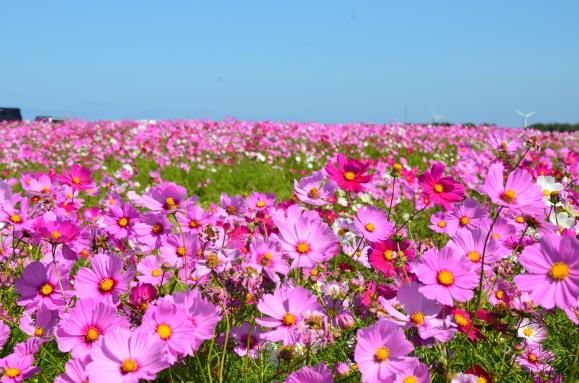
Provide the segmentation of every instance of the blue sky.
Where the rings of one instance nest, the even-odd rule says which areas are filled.
[[[43,1],[29,0],[4,2],[0,27],[0,106],[20,106],[27,119],[42,114],[92,119],[151,118],[222,118],[229,115],[242,119],[342,122],[357,121],[377,122],[402,121],[406,104],[410,121],[430,121],[432,110],[452,121],[496,122],[508,126],[520,126],[520,119],[513,110],[538,111],[530,121],[556,121],[579,122],[579,1],[315,1],[77,1]]]

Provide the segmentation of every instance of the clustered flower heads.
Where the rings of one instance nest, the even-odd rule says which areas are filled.
[[[11,167],[0,182],[0,381],[14,383],[33,378],[62,382],[211,381],[215,382],[268,381],[299,383],[361,382],[368,383],[484,382],[529,380],[557,382],[578,377],[572,360],[556,362],[575,353],[559,353],[553,342],[559,336],[546,319],[561,320],[575,334],[579,323],[579,240],[577,236],[577,195],[574,183],[579,176],[579,154],[545,135],[524,143],[530,134],[490,128],[442,143],[429,127],[417,126],[415,134],[402,125],[388,126],[401,145],[377,160],[337,152],[347,130],[316,130],[300,125],[201,122],[167,123],[82,125],[85,133],[71,141],[82,144],[87,158],[83,162],[80,149],[72,149],[63,169],[37,173]],[[151,185],[142,192],[132,179],[138,170],[129,159],[115,175],[100,169],[107,156],[157,154],[160,170],[187,154],[201,165],[238,151],[257,153],[274,166],[284,164],[290,152],[300,147],[317,167],[293,180],[293,198],[281,201],[272,193],[222,194],[218,201],[200,201],[191,191],[152,172]],[[19,152],[7,148],[7,156],[57,169],[57,161],[46,151],[22,147]],[[374,126],[359,125],[354,142],[374,142],[385,133]],[[429,154],[419,169],[408,160],[416,149]],[[39,137],[44,125],[9,126]],[[486,351],[498,342],[501,348],[498,359]],[[56,138],[72,123],[53,127]],[[155,143],[174,134],[164,149]],[[438,154],[450,143],[451,158]],[[178,166],[188,174],[190,165],[181,161]],[[192,133],[206,139],[190,143]],[[306,145],[293,135],[312,138]],[[312,160],[323,147],[325,156]]]

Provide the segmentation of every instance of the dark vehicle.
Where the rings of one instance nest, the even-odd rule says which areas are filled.
[[[21,121],[22,117],[21,112],[19,108],[12,108],[0,107],[0,121]]]
[[[39,122],[44,122],[59,123],[65,121],[61,118],[59,118],[51,116],[37,116],[34,121]]]

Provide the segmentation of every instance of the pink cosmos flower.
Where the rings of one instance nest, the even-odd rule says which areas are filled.
[[[320,363],[315,367],[305,366],[296,371],[292,372],[286,379],[285,383],[332,383],[334,382],[332,374],[325,364]]]
[[[280,287],[275,290],[274,294],[267,294],[262,297],[257,306],[259,311],[269,317],[256,318],[256,323],[260,325],[272,329],[262,335],[262,338],[272,341],[282,341],[284,345],[290,345],[296,343],[299,338],[299,333],[297,330],[297,325],[300,321],[303,313],[310,310],[316,310],[320,311],[322,307],[318,302],[316,296],[312,295],[310,291],[298,286],[299,287]]]
[[[39,217],[34,221],[33,228],[38,235],[53,244],[60,243],[69,244],[79,235],[80,229],[73,221],[57,216],[52,213],[47,213],[44,215]]]
[[[123,271],[123,261],[117,255],[98,253],[91,260],[91,268],[83,267],[79,269],[75,278],[75,289],[78,297],[82,299],[84,298],[97,297],[113,304],[117,304],[120,299],[120,295],[128,291],[128,286],[133,277],[133,270]]]
[[[24,270],[21,277],[15,283],[15,289],[19,296],[17,302],[19,306],[25,306],[29,310],[45,305],[49,309],[61,309],[65,307],[65,302],[61,293],[55,271],[52,264],[46,265],[40,262],[31,262]],[[66,292],[69,286],[68,279],[60,278],[65,292]],[[63,269],[59,266],[61,273]]]
[[[0,205],[0,221],[12,226],[15,231],[22,231],[30,229],[34,221],[30,219],[29,215],[30,211],[28,198],[23,198],[20,202],[19,208],[15,208],[17,207],[9,201],[5,201],[4,203]]]
[[[330,228],[322,221],[317,213],[313,211],[308,211],[302,212],[298,205],[292,205],[287,210],[287,217],[274,217],[273,219],[279,230],[279,236],[281,247],[293,260],[291,265],[291,269],[303,267],[310,268],[323,261],[327,261],[337,254],[338,250],[338,243],[334,234]]]
[[[71,352],[72,358],[86,358],[101,338],[103,336],[113,329],[119,327],[128,328],[128,322],[123,318],[118,316],[116,308],[105,301],[98,301],[97,298],[80,299],[74,308],[67,314],[64,317],[56,332],[56,340],[60,351],[65,352]]]
[[[279,282],[280,279],[278,273],[285,276],[289,271],[289,266],[287,260],[283,258],[279,250],[279,245],[274,234],[270,238],[258,237],[253,239],[250,245],[249,251],[251,258],[249,265],[259,272],[264,271],[272,281]]]
[[[31,195],[38,196],[42,196],[44,197],[49,196],[55,187],[50,177],[46,174],[42,174],[37,178],[30,178],[27,186],[26,182],[22,182],[23,188]]]
[[[515,283],[520,290],[528,292],[534,303],[550,309],[556,306],[565,310],[577,304],[577,296],[579,296],[579,256],[579,240],[569,236],[561,237],[552,233],[541,238],[540,243],[525,248],[518,260],[525,269],[527,273],[515,276]]]
[[[484,208],[474,199],[468,199],[463,202],[455,205],[453,211],[449,213],[446,218],[446,228],[449,235],[453,236],[458,230],[463,229],[471,230],[481,227],[483,220],[488,217],[488,211]]]
[[[162,182],[149,189],[149,191],[142,195],[139,201],[139,205],[154,211],[171,213],[180,208],[181,204],[187,200],[187,190],[182,186],[169,182]]]
[[[172,296],[174,302],[185,307],[187,312],[187,318],[194,328],[194,340],[190,344],[190,349],[189,354],[192,355],[196,352],[204,341],[211,339],[215,336],[215,329],[221,318],[220,309],[216,306],[203,298],[198,289],[194,289],[176,293]]]
[[[378,320],[374,325],[358,330],[357,337],[357,342],[354,353],[354,359],[358,365],[361,373],[363,383],[378,383],[387,381],[391,376],[403,371],[414,364],[414,359],[406,356],[414,349],[411,343],[407,341],[405,336],[402,330],[394,324],[385,320]]]
[[[199,242],[196,236],[189,231],[181,236],[170,235],[166,237],[164,244],[160,247],[159,251],[164,261],[170,265],[179,268],[183,267],[185,260],[190,260],[194,258],[200,249],[199,248]]]
[[[59,314],[58,310],[50,310],[43,304],[36,313],[33,319],[31,313],[25,312],[20,321],[20,329],[29,335],[37,338],[44,342],[50,339],[59,320]]]
[[[525,339],[527,343],[540,343],[545,339],[547,334],[546,327],[540,323],[536,321],[532,321],[528,318],[524,318],[521,322],[517,330],[518,337]]]
[[[471,374],[461,373],[457,373],[453,378],[451,382],[452,383],[478,383],[479,380],[478,376]]]
[[[223,192],[220,197],[220,201],[221,207],[217,210],[216,215],[218,217],[225,223],[243,222],[244,220],[243,216],[244,216],[247,208],[246,203],[244,198],[240,196],[230,196]]]
[[[132,332],[128,329],[116,328],[104,337],[98,347],[94,347],[91,353],[91,362],[86,366],[90,382],[138,383],[141,379],[148,380],[154,380],[157,373],[169,366],[165,346],[158,338],[139,330]]]
[[[252,192],[246,200],[246,204],[248,208],[254,211],[263,211],[271,208],[275,206],[275,197],[274,193],[264,193]]]
[[[543,193],[541,187],[532,182],[531,175],[524,170],[517,169],[510,174],[505,183],[503,178],[504,168],[501,163],[496,163],[491,165],[487,176],[481,190],[490,197],[492,201],[498,205],[519,211],[523,211],[527,214],[535,216],[544,214]]]
[[[437,163],[433,165],[430,171],[426,171],[421,175],[418,178],[419,183],[422,188],[423,196],[433,203],[441,206],[446,210],[452,210],[452,203],[458,202],[464,200],[464,186],[458,183],[451,177],[447,176],[443,176],[445,165]]]
[[[177,222],[181,225],[181,229],[185,232],[189,232],[196,233],[202,229],[202,227],[208,224],[212,224],[214,220],[211,214],[207,212],[197,205],[195,204],[186,204],[181,211],[177,213]]]
[[[171,364],[179,357],[186,355],[192,355],[191,350],[191,345],[195,340],[195,328],[190,321],[184,320],[188,315],[187,310],[184,305],[177,304],[167,301],[158,301],[157,304],[148,308],[142,320],[141,330],[149,336],[157,339],[166,346],[168,359]]]
[[[396,374],[393,383],[430,383],[430,376],[429,372],[428,367],[416,360],[416,362],[411,366]]]
[[[78,164],[73,164],[70,169],[70,172],[67,172],[66,169],[62,168],[62,174],[57,177],[60,182],[64,184],[68,185],[76,191],[80,191],[90,189],[94,187],[92,177],[89,169],[85,168]]]
[[[373,206],[368,207],[360,207],[357,212],[354,222],[356,233],[362,236],[371,242],[379,242],[384,240],[390,236],[393,232],[394,227],[393,223],[388,221],[385,212]]]
[[[148,283],[144,283],[132,287],[129,294],[129,298],[132,305],[137,308],[144,311],[148,306],[150,302],[156,299],[157,295],[157,291],[155,287]]]
[[[5,383],[19,383],[30,378],[35,374],[41,370],[37,367],[33,366],[34,360],[34,355],[22,355],[18,353],[14,353],[0,359],[0,370],[3,373],[0,379],[0,382]]]
[[[164,216],[155,214],[146,214],[141,217],[140,221],[135,224],[134,229],[137,239],[150,250],[154,250],[160,248],[166,238],[171,232],[172,226],[168,219]]]
[[[521,141],[517,139],[511,140],[506,137],[505,133],[501,130],[496,130],[488,134],[488,138],[492,148],[500,152],[512,153],[518,151],[522,146]]]
[[[112,235],[115,239],[122,239],[130,236],[133,228],[139,217],[138,211],[129,203],[125,203],[123,204],[110,206],[109,210],[109,214],[103,216],[104,226],[105,231]]]
[[[2,349],[4,345],[10,336],[10,327],[3,322],[0,322],[0,349]]]
[[[473,290],[478,284],[479,278],[470,265],[468,258],[459,255],[451,248],[447,246],[439,252],[435,249],[431,249],[424,253],[420,260],[416,270],[416,274],[419,279],[424,285],[418,289],[426,297],[437,301],[445,305],[453,306],[453,299],[459,302],[465,302],[473,297]]]
[[[253,359],[258,359],[258,351],[261,345],[260,335],[264,332],[257,327],[246,322],[244,322],[241,326],[235,327],[231,330],[231,336],[235,342],[234,352],[240,356],[248,356]]]
[[[137,278],[140,282],[144,283],[148,283],[154,286],[157,286],[161,284],[163,277],[163,259],[158,255],[150,255],[145,257],[140,260],[137,266],[137,270],[140,274]]]
[[[331,180],[326,181],[326,178],[322,171],[315,171],[309,176],[303,177],[300,181],[294,180],[294,191],[297,198],[302,202],[316,206],[322,206],[328,204],[328,198],[334,195],[337,186],[335,182]]]
[[[478,274],[481,268],[483,253],[484,252],[485,271],[490,271],[492,265],[500,259],[502,255],[502,247],[497,241],[492,238],[488,240],[485,252],[485,240],[488,232],[480,229],[476,229],[472,231],[465,229],[460,229],[447,245],[456,251],[456,253],[470,260],[472,267]]]
[[[345,154],[338,154],[337,159],[337,165],[329,161],[325,169],[326,172],[331,180],[335,181],[339,187],[348,192],[361,192],[365,190],[364,186],[362,184],[368,183],[373,177],[373,175],[365,175],[370,166],[370,162],[361,162],[351,158],[347,160]]]
[[[57,377],[54,383],[77,383],[88,382],[89,376],[86,367],[90,361],[90,357],[87,357],[83,359],[71,359],[67,362],[65,366],[65,370],[62,374]]]
[[[550,351],[544,349],[541,344],[527,344],[525,349],[523,353],[515,357],[515,359],[518,364],[526,370],[532,373],[536,373],[544,370],[548,368],[554,357],[554,354]]]
[[[446,212],[442,211],[440,211],[432,215],[430,219],[431,225],[429,225],[429,228],[435,232],[440,233],[448,233],[448,223],[447,219],[448,219]]]

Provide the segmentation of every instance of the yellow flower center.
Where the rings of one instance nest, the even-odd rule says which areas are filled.
[[[467,318],[460,314],[455,314],[454,317],[455,322],[460,326],[464,326],[468,325],[468,321]]]
[[[296,320],[295,316],[291,313],[289,313],[289,312],[285,314],[282,319],[282,322],[284,326],[290,326],[296,322]]]
[[[130,359],[126,359],[122,362],[121,369],[121,370],[123,374],[127,374],[136,371],[138,367],[136,362],[134,360]]]
[[[80,185],[80,179],[77,177],[73,177],[72,179],[73,183],[78,185],[79,183]]]
[[[56,241],[57,240],[61,237],[61,233],[57,230],[53,231],[52,230],[51,237],[52,239]]]
[[[434,190],[436,193],[440,193],[444,192],[444,186],[441,184],[435,184],[434,186]]]
[[[209,268],[215,268],[220,265],[221,262],[217,254],[218,253],[212,253],[208,254],[206,263]]]
[[[10,219],[10,221],[14,223],[18,223],[22,222],[22,221],[21,217],[17,214],[12,214],[14,215],[11,215],[9,219]]]
[[[125,227],[127,226],[129,222],[127,218],[125,217],[121,217],[118,221],[118,225],[121,227]]]
[[[161,224],[157,223],[152,226],[152,232],[155,234],[160,234],[163,230],[163,228]]]
[[[272,254],[268,252],[266,252],[262,257],[260,261],[260,264],[264,266],[268,266],[269,265],[272,258]]]
[[[515,191],[511,189],[507,189],[507,190],[502,193],[501,192],[500,199],[509,204],[513,203],[514,202],[516,197],[516,193]]]
[[[479,376],[477,380],[477,383],[488,383],[486,379],[487,378],[485,378],[481,376]]]
[[[444,228],[447,226],[445,221],[441,221],[443,220],[439,221],[437,225],[439,226],[437,227]]]
[[[460,224],[463,226],[465,226],[469,224],[470,220],[467,216],[462,216],[460,219]]]
[[[99,288],[101,292],[108,292],[112,290],[114,286],[115,282],[110,278],[104,278],[99,284]]]
[[[170,197],[167,197],[165,201],[166,207],[169,209],[174,209],[176,207],[176,203],[174,199]]]
[[[46,283],[42,285],[40,289],[40,294],[44,296],[48,296],[53,293],[54,289],[52,285],[48,283]]]
[[[533,333],[533,332],[532,328],[528,327],[523,330],[524,335],[528,337],[532,335]]]
[[[411,315],[411,320],[414,324],[419,326],[423,324],[424,322],[424,316],[422,312],[417,312]]]
[[[314,188],[311,188],[308,194],[308,197],[314,199],[316,199],[320,197],[320,195],[319,191],[316,187],[312,187]]]
[[[519,215],[519,217],[518,215],[515,219],[516,222],[520,224],[523,223],[524,223],[524,217]]]
[[[181,247],[183,246],[177,248],[176,252],[178,256],[182,257],[186,255],[186,251],[185,247]]]
[[[99,338],[100,334],[100,333],[97,328],[93,327],[91,327],[86,331],[85,338],[86,342],[90,343],[94,342]]]
[[[528,356],[528,360],[532,362],[536,362],[537,360],[538,359],[536,355],[532,353],[531,352]]]
[[[151,271],[151,275],[154,277],[158,277],[161,276],[162,273],[160,269],[154,269]]]
[[[387,250],[385,250],[383,254],[385,260],[391,261],[395,258],[393,257],[394,251],[389,249]]]
[[[351,181],[355,179],[355,173],[351,171],[346,171],[344,174],[344,178],[349,181]]]
[[[199,221],[194,219],[189,222],[189,227],[193,229],[195,229],[199,227],[200,225]]]
[[[172,330],[170,326],[164,323],[162,323],[157,326],[156,331],[161,339],[166,340],[171,337],[172,331]]]
[[[449,286],[453,284],[454,280],[454,276],[453,276],[452,272],[451,272],[447,270],[443,270],[438,273],[437,278],[438,283],[444,286]]]
[[[492,237],[495,239],[500,239],[500,234],[496,233],[492,233]]]
[[[4,375],[8,377],[12,378],[16,377],[20,375],[20,370],[17,368],[8,368],[4,370]]]
[[[308,252],[309,250],[309,245],[304,242],[300,242],[296,247],[296,249],[299,253],[304,254]]]
[[[552,279],[556,281],[562,281],[566,279],[568,277],[569,273],[569,269],[568,265],[562,262],[555,262],[551,267],[549,273]]]
[[[49,187],[45,186],[41,189],[42,193],[47,194],[48,194],[50,190]]]
[[[44,334],[44,329],[41,327],[36,327],[34,331],[34,335],[37,337],[42,337]]]
[[[497,290],[495,293],[495,297],[500,300],[503,299],[504,293],[504,291],[502,290]]]
[[[409,376],[408,376],[403,379],[403,383],[417,383],[417,380],[415,376],[411,375]]]
[[[469,259],[474,263],[476,263],[480,261],[481,257],[480,253],[476,251],[469,251],[468,254],[467,253]]]
[[[374,356],[375,360],[379,362],[382,362],[388,359],[389,355],[389,349],[386,347],[380,347],[376,352]]]
[[[366,230],[370,232],[373,232],[375,229],[375,225],[371,223],[367,223],[365,226]]]
[[[266,202],[265,201],[261,201],[261,200],[256,203],[256,207],[261,208],[265,207],[266,206]]]
[[[543,189],[543,193],[545,197],[550,197],[550,193],[551,195],[550,191],[545,189],[544,191]]]
[[[231,215],[233,215],[237,214],[237,208],[235,206],[231,205],[226,208],[227,213]]]

